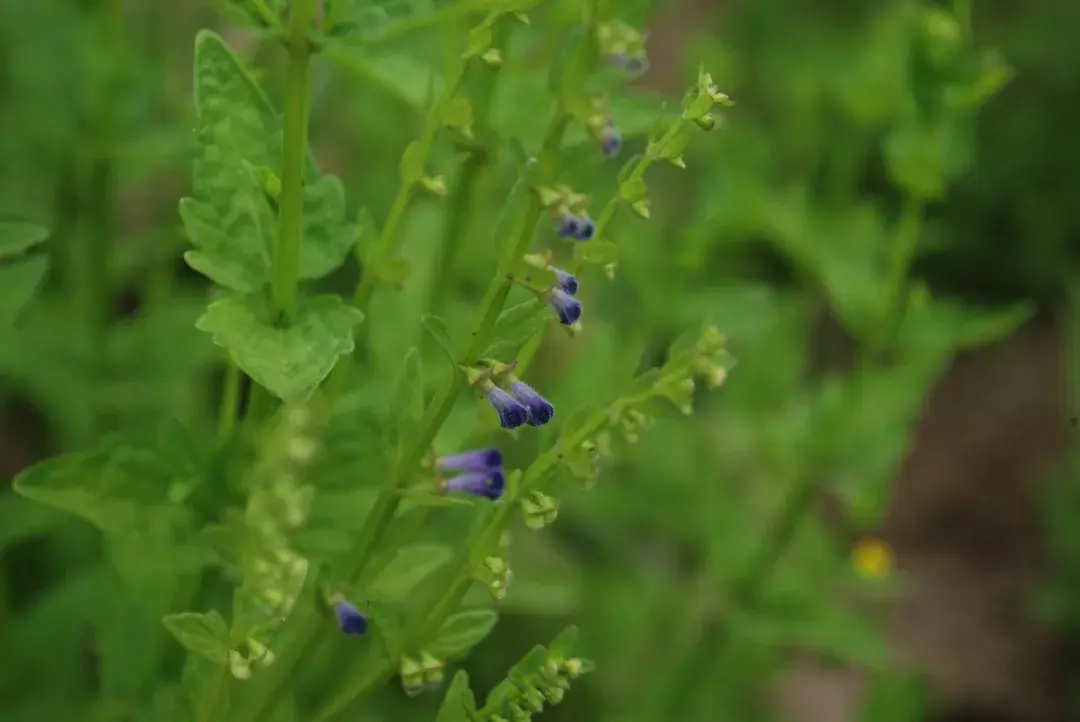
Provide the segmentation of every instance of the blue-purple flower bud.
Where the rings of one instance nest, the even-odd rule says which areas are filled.
[[[344,600],[338,600],[333,603],[334,610],[340,629],[344,634],[353,635],[361,635],[365,633],[367,628],[367,619],[355,606]]]
[[[572,296],[576,295],[579,289],[579,282],[576,276],[558,268],[551,268],[556,277],[558,283],[558,287],[566,293]]]
[[[572,325],[580,319],[583,310],[581,302],[567,293],[561,288],[554,288],[550,293],[549,302],[557,314],[561,324],[568,326]]]
[[[444,482],[448,491],[458,492],[488,498],[494,500],[499,498],[505,490],[505,478],[501,469],[492,471],[463,473]]]
[[[533,426],[541,426],[547,423],[553,418],[555,411],[553,405],[529,385],[519,380],[513,379],[510,385],[510,390],[515,399],[521,403],[527,410],[529,415],[528,423]]]
[[[623,143],[621,134],[615,126],[613,122],[609,120],[603,127],[598,134],[598,140],[600,144],[603,155],[607,158],[612,158],[618,155],[622,148]]]
[[[440,458],[437,463],[441,469],[465,472],[486,472],[501,469],[503,460],[500,450],[496,448],[469,451]]]
[[[585,241],[590,240],[595,232],[595,224],[589,217],[581,217],[569,212],[565,212],[557,219],[556,230],[561,237]]]
[[[528,421],[529,415],[527,409],[504,390],[496,386],[492,386],[487,393],[487,397],[499,416],[500,424],[503,428],[512,429],[522,425]]]

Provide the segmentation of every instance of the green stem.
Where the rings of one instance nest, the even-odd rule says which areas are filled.
[[[226,667],[222,666],[214,672],[214,676],[207,691],[200,704],[197,716],[197,722],[210,722],[213,718],[219,700],[224,689],[228,672]]]
[[[366,314],[378,280],[378,269],[400,246],[398,231],[415,193],[419,180],[403,178],[379,236],[365,259],[360,281],[354,291],[353,304]],[[426,163],[438,131],[442,126],[441,111],[455,96],[462,82],[468,61],[463,58],[455,67],[432,111],[428,114],[422,134],[419,140],[420,146],[418,153],[421,163]],[[326,396],[331,405],[340,393],[353,361],[353,356],[346,356],[338,361],[327,383]]]
[[[422,431],[391,476],[388,487],[379,497],[362,531],[356,558],[359,562],[353,572],[353,580],[360,578],[373,549],[392,521],[401,501],[398,486],[422,460],[454,404],[464,384],[463,376],[456,374],[429,407],[421,424]],[[491,328],[502,309],[511,286],[505,270],[527,252],[543,210],[538,198],[533,193],[520,234],[507,245],[497,274],[489,286],[461,360],[462,365],[471,362],[486,346]],[[337,716],[355,702],[392,675],[393,665],[389,664],[356,681],[315,715],[312,722],[325,722]],[[539,159],[538,185],[550,184],[555,176],[559,150],[570,118],[559,107],[550,123]],[[467,588],[471,557],[466,556],[446,598],[435,605],[427,623],[420,626],[426,634],[437,619],[439,624],[446,608],[454,609]],[[513,500],[507,499],[500,507],[495,520],[485,529],[481,546],[487,549],[495,529],[501,529],[510,511],[515,508]],[[549,466],[557,462],[557,455],[553,450],[533,464],[534,468],[546,457]]]
[[[233,362],[229,361],[226,366],[224,383],[219,414],[218,439],[224,441],[230,437],[235,428],[240,398],[241,374],[239,369]]]
[[[660,153],[663,147],[668,143],[690,122],[680,117],[658,140],[649,143],[647,149],[624,180],[616,187],[613,195],[596,219],[594,238],[601,239],[607,228],[613,220],[618,208],[626,202],[619,192],[622,184],[641,180],[648,169],[656,162],[661,159]],[[576,273],[581,267],[581,257],[576,251],[568,269],[572,273]]]
[[[273,310],[277,319],[287,318],[293,313],[297,292],[302,237],[304,176],[307,150],[311,45],[309,37],[314,24],[317,0],[293,0],[288,39],[288,62],[281,174],[281,191],[279,205],[277,243],[274,259],[274,276],[271,294]]]

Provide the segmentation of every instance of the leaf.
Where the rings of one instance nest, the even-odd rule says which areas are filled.
[[[37,256],[23,259],[0,267],[0,328],[13,325],[19,313],[32,298],[43,280],[48,269],[48,258],[44,256]]]
[[[176,482],[189,482],[184,472],[177,473],[159,446],[123,439],[107,439],[91,450],[60,455],[34,465],[17,476],[13,482],[13,489],[26,498],[75,514],[106,532],[129,533],[167,523],[170,510],[168,495]]]
[[[299,276],[305,280],[316,280],[324,277],[341,266],[356,240],[356,228],[345,221],[346,205],[344,185],[336,176],[324,175],[313,182],[305,185],[303,196],[303,235],[300,253]]]
[[[197,328],[211,334],[215,344],[227,349],[232,360],[255,381],[286,402],[301,402],[306,400],[331,371],[339,356],[351,353],[354,347],[353,329],[363,318],[363,314],[337,297],[326,295],[301,300],[291,325],[285,328],[278,328],[269,322],[268,315],[257,299],[234,296],[211,303],[196,324]]]
[[[162,620],[165,627],[186,649],[218,665],[227,665],[231,647],[227,625],[219,613],[214,610],[204,614],[191,612],[166,615]]]
[[[470,687],[467,673],[463,670],[458,670],[452,680],[437,714],[436,722],[473,722],[477,713],[475,696]]]
[[[492,329],[491,334],[492,341],[483,355],[506,361],[512,359],[529,340],[539,333],[543,332],[549,323],[551,316],[544,301],[532,299],[508,309],[502,312]]]
[[[424,413],[424,385],[422,365],[419,351],[415,347],[409,349],[400,365],[389,412],[390,418],[386,428],[386,443],[388,449],[394,449],[396,453],[400,453],[403,446],[415,437]]]
[[[0,223],[0,259],[16,256],[41,243],[48,237],[49,233],[48,229],[37,224],[17,221],[5,221]]]
[[[454,349],[449,336],[449,332],[446,323],[442,318],[432,315],[424,315],[421,319],[421,323],[445,354],[453,369],[457,372],[458,366]]]
[[[407,146],[402,155],[400,163],[400,169],[401,179],[403,184],[409,184],[416,183],[425,174],[426,154],[423,143],[418,140],[414,140]]]
[[[372,583],[367,591],[373,598],[388,601],[402,600],[417,585],[451,560],[453,556],[452,550],[444,545],[418,544],[404,547],[398,550],[390,561]]]
[[[448,495],[431,491],[417,490],[404,490],[399,493],[404,502],[403,513],[407,507],[418,508],[436,508],[467,507],[474,506],[473,498],[463,495]]]
[[[462,656],[484,639],[493,629],[499,617],[494,610],[476,610],[454,614],[445,621],[429,650],[436,658],[446,660]]]
[[[579,631],[576,626],[570,626],[565,629],[556,636],[549,646],[550,655],[554,658],[565,658],[571,655],[578,639]]]
[[[578,244],[575,248],[575,255],[582,260],[593,264],[602,265],[618,261],[619,249],[618,245],[610,241],[600,239],[589,243]]]
[[[271,239],[269,227],[260,224],[257,200],[240,193],[231,196],[235,204],[223,213],[210,203],[190,198],[180,199],[179,211],[187,236],[196,249],[185,252],[184,259],[189,266],[221,286],[245,293],[256,292],[269,280],[270,264],[269,244]]]

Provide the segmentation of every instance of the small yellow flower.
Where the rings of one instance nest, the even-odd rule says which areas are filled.
[[[868,579],[880,579],[889,575],[894,567],[894,553],[890,546],[880,539],[874,538],[867,538],[859,541],[852,550],[851,559],[852,566],[859,575]]]

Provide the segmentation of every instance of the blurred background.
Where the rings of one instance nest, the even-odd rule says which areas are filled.
[[[479,691],[494,685],[523,653],[571,622],[582,627],[582,653],[599,665],[545,720],[1056,721],[1080,719],[1074,700],[1080,651],[1080,464],[1075,449],[1080,223],[1080,45],[1080,4],[1059,0],[976,0],[966,35],[966,3],[830,0],[609,2],[609,12],[648,33],[649,71],[612,95],[612,111],[632,155],[664,103],[674,107],[702,64],[737,103],[717,130],[694,138],[683,171],[664,166],[650,173],[652,220],[621,218],[612,232],[623,250],[614,282],[588,277],[589,331],[578,340],[551,333],[531,371],[561,409],[605,397],[624,369],[655,362],[676,335],[707,317],[727,334],[738,365],[721,391],[701,397],[696,416],[665,415],[605,471],[595,489],[563,488],[560,521],[543,532],[515,532],[515,583],[495,632],[465,662]],[[99,533],[86,523],[14,495],[6,481],[41,458],[87,445],[104,431],[134,428],[165,414],[212,430],[222,355],[193,324],[207,299],[206,281],[185,266],[177,200],[189,191],[193,36],[200,27],[215,28],[252,60],[272,99],[280,98],[283,59],[277,49],[222,23],[208,2],[153,0],[0,0],[0,218],[38,221],[51,229],[45,285],[0,336],[0,715],[5,722],[63,719],[139,720],[153,680],[117,671],[141,663],[105,629],[135,619],[138,598],[111,590]],[[443,47],[436,27],[318,61],[313,90],[312,147],[322,167],[345,181],[350,205],[384,218],[397,189],[397,159],[422,126],[419,108]],[[396,331],[431,305],[461,330],[484,290],[494,254],[488,233],[513,174],[507,159],[479,162],[480,181],[467,218],[450,219],[440,199],[418,200],[404,228],[412,288],[377,296],[369,325],[373,363],[393,364],[412,341]],[[489,138],[517,137],[535,150],[551,103],[542,84],[561,18],[572,17],[579,3],[557,1],[512,35],[492,99]],[[813,511],[794,531],[752,619],[729,604],[728,590],[760,548],[790,488],[813,479]],[[611,195],[620,161],[605,161],[583,131],[564,150],[565,179],[603,202]],[[878,301],[898,237],[912,237],[910,312],[886,335]],[[875,594],[851,593],[849,553],[864,538],[882,539],[896,561]],[[408,700],[392,686],[357,720],[433,720],[437,699]],[[433,12],[445,2],[380,2],[387,24]],[[438,148],[435,163],[453,191],[467,164],[449,141]],[[465,223],[467,243],[447,249],[437,243],[452,222]],[[979,104],[935,102],[964,83]],[[352,263],[326,283],[345,292],[357,277]],[[165,635],[156,618],[130,635]]]

